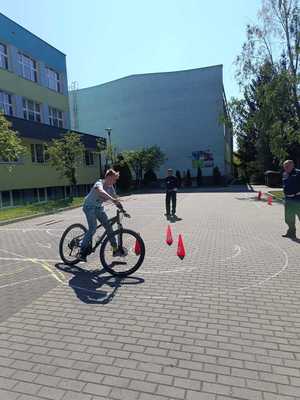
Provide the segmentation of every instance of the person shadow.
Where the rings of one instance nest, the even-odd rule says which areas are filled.
[[[91,270],[84,269],[76,265],[70,266],[62,263],[58,263],[54,266],[63,272],[73,274],[73,277],[69,280],[68,284],[74,291],[77,297],[83,302],[89,304],[102,304],[104,305],[112,301],[120,287],[124,285],[135,284],[139,284],[144,282],[144,278],[134,277],[117,277],[110,275],[103,275],[107,272],[103,269]],[[111,290],[105,290],[104,286],[108,286]]]

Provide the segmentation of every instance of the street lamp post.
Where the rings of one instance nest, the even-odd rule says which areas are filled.
[[[109,145],[110,149],[110,153],[109,155],[111,164],[113,163],[112,154],[111,139],[111,134],[112,128],[105,128],[106,133],[107,131]],[[106,163],[107,165],[108,158],[106,159]]]

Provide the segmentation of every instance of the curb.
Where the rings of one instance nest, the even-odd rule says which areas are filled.
[[[22,217],[17,218],[8,220],[0,221],[0,226],[6,225],[14,223],[21,222],[26,220],[33,219],[39,217],[53,214],[69,210],[81,207],[83,206],[71,206],[69,207],[57,209],[54,209],[50,211],[42,213],[39,213]]]

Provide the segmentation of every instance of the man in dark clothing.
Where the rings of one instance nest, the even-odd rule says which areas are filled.
[[[166,202],[165,200],[166,206],[166,216],[169,217],[170,215],[170,203],[172,203],[172,215],[175,216],[176,212],[176,194],[178,187],[178,182],[177,178],[173,175],[173,171],[172,169],[168,169],[168,174],[166,178],[165,177],[166,189]]]
[[[300,170],[296,169],[293,160],[286,160],[283,164],[284,171],[283,176],[283,187],[285,198],[285,221],[288,226],[287,234],[281,236],[296,239],[296,215],[300,221]]]

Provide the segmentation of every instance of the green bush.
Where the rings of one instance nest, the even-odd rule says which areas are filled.
[[[125,163],[123,158],[121,154],[120,156],[119,154],[117,163],[114,165],[114,169],[120,173],[120,176],[117,182],[117,189],[123,191],[127,191],[131,188],[132,184],[132,176],[130,168],[129,168],[128,164]]]
[[[151,168],[150,170],[146,171],[144,175],[144,183],[145,185],[149,185],[150,183],[155,182],[157,181],[157,177],[155,173]]]
[[[216,165],[213,169],[213,182],[215,185],[219,185],[221,182],[221,174],[218,167]]]
[[[202,171],[200,167],[198,167],[197,170],[197,185],[198,187],[202,185]]]

